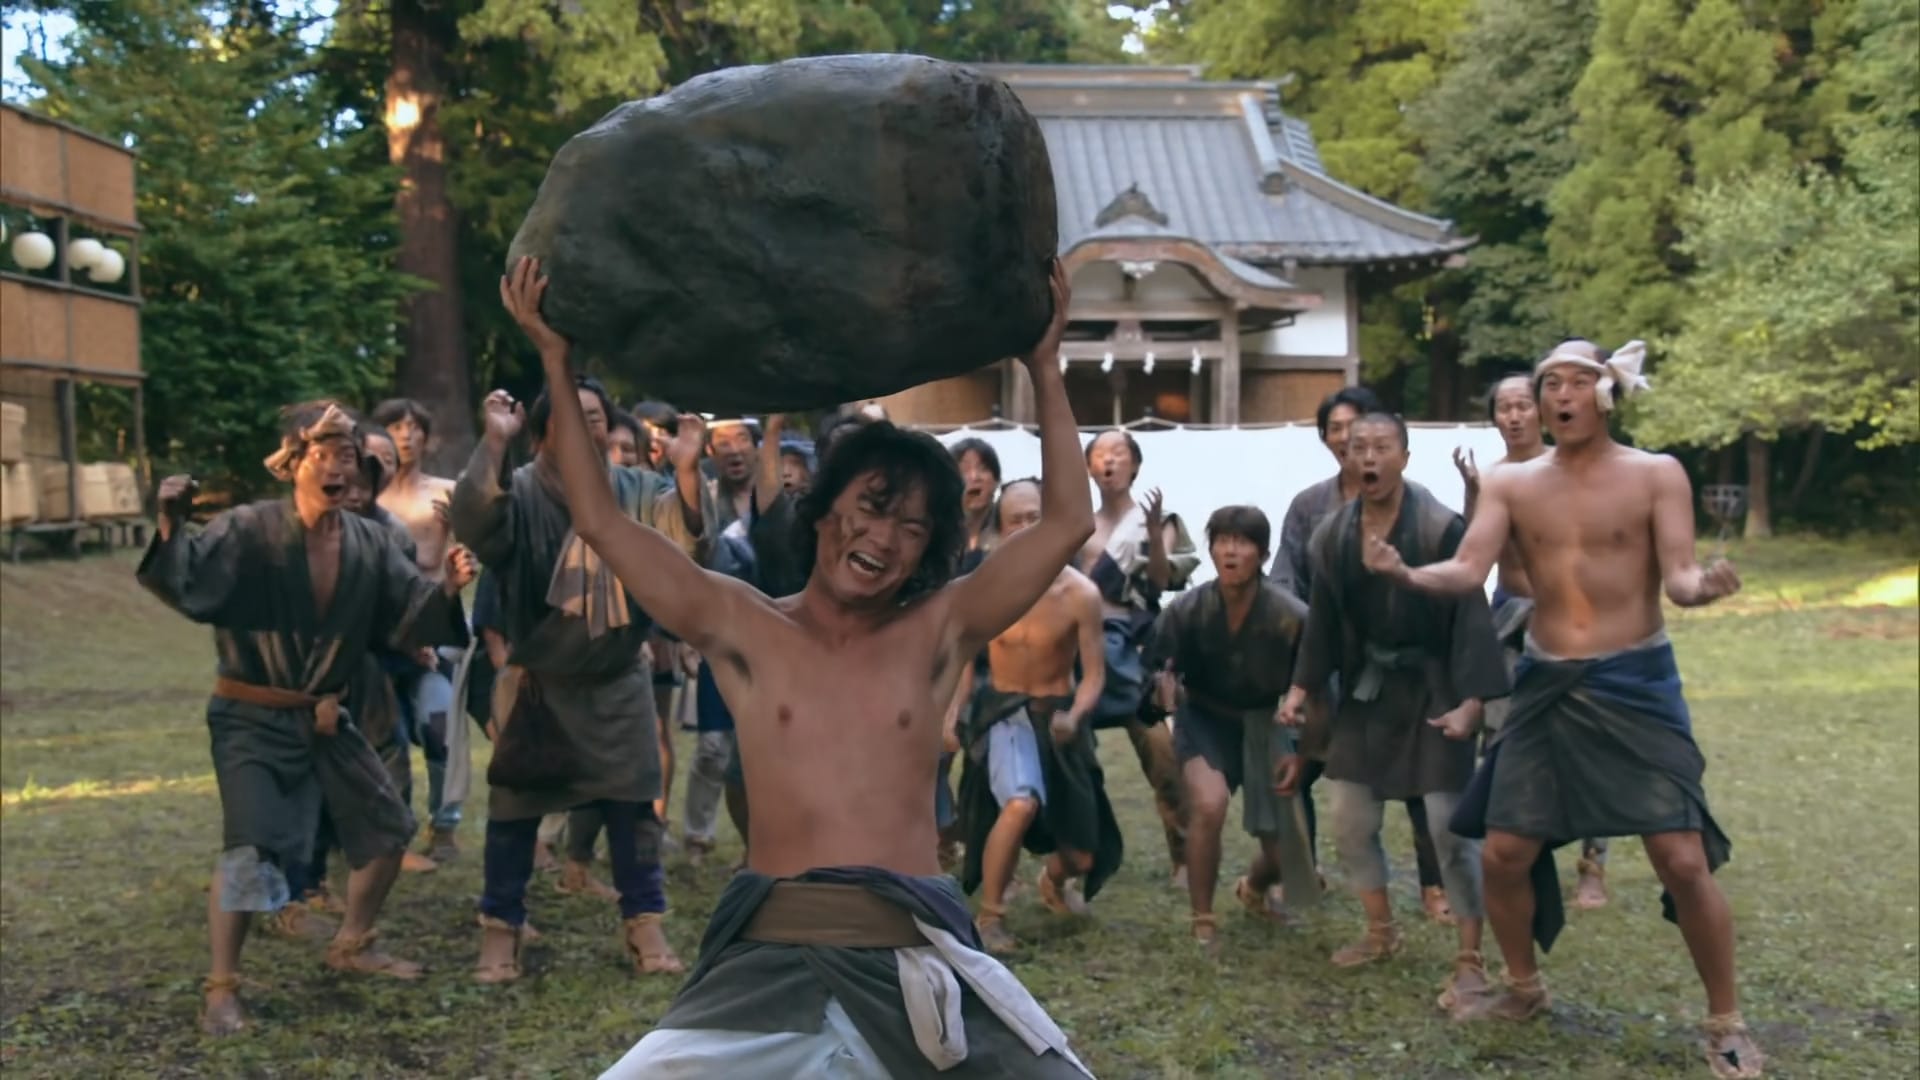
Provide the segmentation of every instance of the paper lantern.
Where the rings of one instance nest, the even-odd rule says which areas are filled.
[[[90,280],[100,283],[113,283],[119,281],[125,272],[125,259],[118,251],[103,245],[100,254],[87,270]]]
[[[10,252],[15,263],[25,270],[43,270],[53,263],[56,249],[53,240],[43,233],[31,231],[17,235],[10,244]]]
[[[70,270],[79,271],[90,270],[106,249],[99,241],[91,238],[82,238],[69,243],[67,257]]]

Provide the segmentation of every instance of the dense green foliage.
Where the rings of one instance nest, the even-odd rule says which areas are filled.
[[[1525,366],[1561,337],[1584,336],[1611,347],[1635,337],[1649,341],[1656,392],[1627,414],[1630,434],[1649,446],[1712,449],[1755,438],[1751,482],[1764,489],[1777,467],[1766,450],[1776,439],[1806,454],[1788,466],[1811,517],[1826,517],[1838,498],[1816,449],[1825,431],[1867,448],[1912,444],[1920,435],[1915,289],[1920,261],[1920,74],[1916,8],[1899,0],[1479,0],[1466,4],[1397,0],[1187,0],[1173,4],[1148,42],[1157,57],[1205,63],[1216,76],[1279,80],[1287,109],[1310,120],[1334,175],[1406,206],[1447,217],[1479,241],[1465,269],[1411,284],[1368,280],[1361,339],[1366,375],[1437,418],[1458,410],[1459,395],[1439,392],[1450,364]],[[1881,455],[1853,466],[1907,471],[1908,454]]]
[[[128,0],[90,6],[61,63],[27,60],[26,70],[45,93],[37,107],[91,131],[126,140],[139,154],[138,211],[146,229],[141,245],[142,325],[148,380],[147,430],[150,442],[167,464],[243,488],[266,481],[258,462],[275,443],[276,408],[290,400],[329,393],[364,399],[387,384],[395,351],[391,312],[409,283],[392,271],[391,182],[374,134],[336,114],[315,87],[310,55],[291,22],[240,7],[217,24],[189,0]]]
[[[1457,60],[1410,111],[1410,124],[1422,134],[1424,153],[1418,182],[1433,194],[1434,210],[1480,241],[1460,275],[1465,286],[1459,314],[1465,364],[1524,367],[1561,334],[1562,321],[1555,308],[1547,241],[1552,190],[1574,165],[1572,92],[1587,64],[1595,18],[1593,0],[1488,0],[1477,5],[1456,46]]]
[[[1920,439],[1916,386],[1920,136],[1919,15],[1903,0],[1182,0],[1124,5],[1153,12],[1146,59],[1202,63],[1213,76],[1278,80],[1287,110],[1310,121],[1330,173],[1370,193],[1449,220],[1480,241],[1462,270],[1362,277],[1364,373],[1410,410],[1438,417],[1470,411],[1469,392],[1566,336],[1649,341],[1656,392],[1626,414],[1632,436],[1649,445],[1711,450],[1751,438],[1795,452],[1830,431],[1842,446],[1900,447]],[[60,63],[27,62],[40,108],[140,146],[148,349],[154,396],[148,424],[162,450],[186,465],[247,473],[271,402],[321,389],[362,396],[382,385],[399,351],[398,298],[417,283],[400,274],[393,202],[404,180],[384,137],[404,25],[433,88],[451,228],[438,237],[459,298],[456,382],[474,390],[533,381],[518,336],[491,299],[502,256],[556,146],[616,104],[723,66],[838,51],[917,51],[966,61],[1121,62],[1127,23],[1097,0],[724,0],[702,5],[622,0],[346,1],[324,19],[295,5],[183,0],[37,4],[68,11],[80,25]],[[1785,465],[1803,491],[1826,467],[1813,455]]]

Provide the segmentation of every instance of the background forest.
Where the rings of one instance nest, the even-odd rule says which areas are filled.
[[[505,250],[557,146],[615,105],[723,66],[840,51],[911,51],[964,61],[1196,63],[1214,77],[1280,80],[1285,109],[1310,121],[1329,172],[1381,198],[1449,218],[1480,241],[1464,268],[1405,285],[1377,282],[1365,293],[1364,377],[1411,417],[1478,419],[1485,385],[1565,336],[1649,341],[1657,389],[1626,415],[1635,441],[1684,453],[1700,479],[1751,483],[1751,535],[1785,521],[1812,527],[1908,526],[1920,428],[1920,8],[1906,0],[1190,0],[1111,5],[1093,0],[346,0],[336,3],[87,0],[14,6],[5,18],[28,42],[7,96],[138,149],[149,435],[160,462],[243,487],[252,482],[276,405],[302,395],[383,396],[389,387],[428,402],[442,419],[440,468],[464,459],[478,394],[495,384],[526,390],[538,373],[493,297]],[[83,429],[103,440],[125,426],[122,399],[105,390],[87,398]],[[67,15],[74,29],[50,41],[48,14]]]

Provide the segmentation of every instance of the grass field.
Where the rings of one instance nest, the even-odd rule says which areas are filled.
[[[132,585],[132,557],[0,567],[0,1068],[13,1076],[592,1076],[648,1030],[675,986],[629,975],[607,904],[559,897],[544,877],[534,887],[535,917],[547,939],[529,951],[530,977],[512,988],[482,989],[468,979],[477,939],[479,810],[469,810],[464,858],[428,877],[405,877],[382,925],[395,951],[431,967],[417,985],[338,977],[321,967],[318,948],[258,936],[249,944],[247,1000],[257,1023],[248,1035],[216,1045],[197,1036],[198,979],[205,970],[204,887],[220,834],[202,715],[213,660],[207,634],[164,611]],[[1735,857],[1721,875],[1737,916],[1746,1014],[1784,1077],[1914,1076],[1920,1058],[1920,616],[1911,548],[1795,540],[1736,550],[1748,590],[1728,606],[1674,616],[1673,627],[1700,740],[1710,761],[1707,784]],[[1412,924],[1411,945],[1392,966],[1337,973],[1325,962],[1361,926],[1356,903],[1342,895],[1307,928],[1291,932],[1226,917],[1220,963],[1206,963],[1186,939],[1185,901],[1166,882],[1165,857],[1144,785],[1123,739],[1102,750],[1127,835],[1129,862],[1095,905],[1095,918],[1075,924],[1042,919],[1028,889],[1015,903],[1011,927],[1029,944],[1013,965],[1101,1076],[1706,1076],[1694,1047],[1702,997],[1676,930],[1659,919],[1656,883],[1635,841],[1615,844],[1614,905],[1579,914],[1545,969],[1559,1005],[1546,1023],[1520,1028],[1458,1030],[1432,1011],[1433,991],[1451,952],[1451,932],[1403,918],[1415,909],[1403,815],[1389,815],[1402,922]],[[670,936],[691,959],[704,917],[724,882],[725,858],[700,871],[669,863]],[[1251,850],[1244,836],[1229,838],[1228,869]]]

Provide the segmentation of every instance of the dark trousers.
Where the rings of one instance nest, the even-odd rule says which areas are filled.
[[[660,826],[650,804],[603,800],[588,804],[600,813],[608,838],[614,886],[619,893],[622,917],[665,912],[664,872],[659,859]],[[484,858],[484,886],[480,904],[481,913],[518,927],[526,921],[525,893],[532,874],[540,821],[539,817],[508,821],[488,819]]]
[[[1442,886],[1438,856],[1430,833],[1424,800],[1416,798],[1404,800],[1414,835],[1419,881],[1422,889]],[[1317,863],[1317,816],[1312,793],[1312,785],[1324,772],[1324,762],[1309,760],[1305,766],[1301,788],[1301,797],[1307,821],[1310,843]]]

